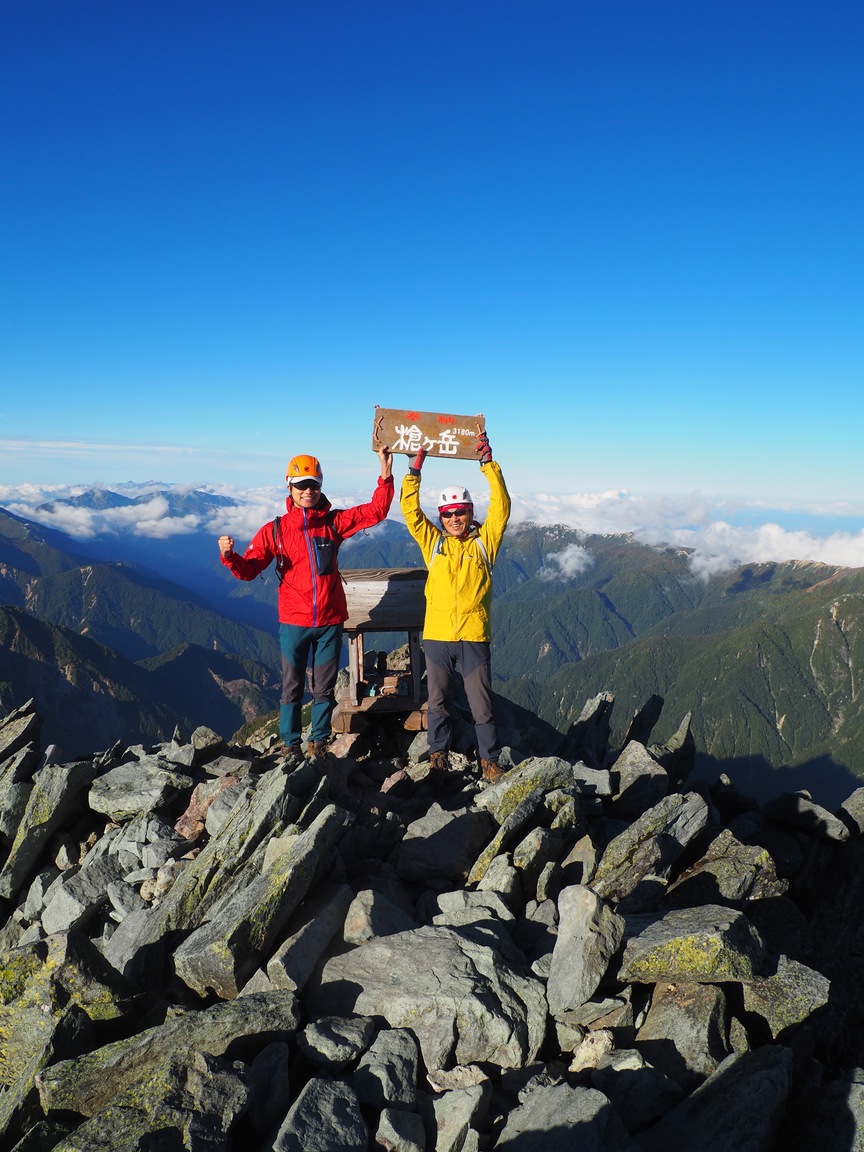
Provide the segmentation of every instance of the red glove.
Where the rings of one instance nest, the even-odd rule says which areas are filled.
[[[427,454],[425,450],[421,448],[418,451],[415,457],[409,466],[409,470],[411,474],[419,475],[421,471],[423,463]]]
[[[479,457],[481,464],[486,464],[492,462],[492,452],[486,432],[485,431],[479,434],[477,443],[475,449]]]

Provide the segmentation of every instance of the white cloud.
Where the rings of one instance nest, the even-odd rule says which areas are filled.
[[[0,450],[9,454],[22,454],[29,458],[36,457],[77,459],[82,458],[89,460],[95,456],[117,456],[126,460],[131,455],[164,457],[187,456],[198,456],[209,459],[215,454],[220,455],[225,453],[226,449],[200,448],[191,446],[123,441],[103,441],[74,439],[0,438]]]
[[[538,572],[539,578],[546,581],[570,579],[580,574],[593,564],[593,558],[589,551],[580,545],[573,543],[568,545],[560,552],[549,556],[546,563]]]
[[[6,505],[9,510],[19,516],[30,519],[67,534],[78,540],[91,540],[98,534],[99,528],[93,524],[93,513],[89,509],[65,506],[59,507],[56,512],[39,511],[34,508],[29,508],[25,505],[12,503]]]
[[[139,535],[156,539],[164,539],[172,536],[188,534],[197,531],[200,525],[200,519],[192,514],[181,517],[175,517],[167,516],[160,519],[147,520],[135,525],[135,532]]]
[[[708,500],[699,493],[680,496],[642,497],[621,490],[602,493],[586,493],[560,497],[514,498],[512,523],[566,524],[587,534],[628,533],[643,543],[673,545],[690,550],[693,572],[704,578],[743,564],[802,560],[847,567],[864,567],[864,528],[858,531],[837,530],[835,526],[840,516],[855,516],[847,505],[798,509],[800,520],[819,520],[823,532],[784,528],[767,517],[778,509],[760,509],[760,505]],[[765,523],[737,525],[731,522],[733,516],[747,514],[749,519],[758,518],[761,510]],[[784,517],[794,519],[794,509],[783,509]]]
[[[262,525],[281,515],[285,508],[284,501],[276,491],[265,493],[256,491],[245,494],[246,502],[240,503],[233,507],[225,507],[212,511],[202,528],[212,533],[215,539],[224,534],[233,536],[237,542],[238,551],[244,548]]]
[[[651,497],[616,490],[560,496],[512,494],[511,526],[534,522],[542,525],[565,524],[584,535],[629,533],[639,541],[656,545],[665,544],[690,549],[693,571],[702,578],[747,563],[793,560],[814,561],[846,567],[864,567],[864,513],[844,505],[778,509],[753,503],[712,500],[699,493]],[[198,490],[230,498],[237,503],[195,515],[173,516],[162,492],[169,486],[154,484],[104,485],[136,499],[150,491],[154,495],[145,503],[98,511],[55,503],[55,512],[36,511],[38,505],[81,494],[87,486],[0,485],[0,503],[17,515],[45,523],[84,541],[102,533],[129,532],[158,539],[198,531],[214,535],[231,534],[243,548],[261,526],[284,511],[285,490],[277,487],[239,489],[224,485],[197,485]],[[543,578],[563,580],[584,570],[592,559],[583,544],[571,544],[549,560]],[[334,505],[341,508],[369,500],[369,490],[331,496]],[[486,492],[475,493],[477,517],[482,520],[489,502]],[[397,503],[391,513],[391,520],[401,522]],[[174,486],[175,493],[187,492],[196,486]],[[792,527],[783,527],[777,519],[786,520]]]
[[[668,527],[690,526],[706,522],[719,511],[729,509],[728,504],[708,501],[699,494],[649,497],[635,496],[621,489],[597,493],[580,493],[563,496],[540,495],[525,497],[518,495],[512,497],[511,523],[565,524],[591,534],[631,533],[635,535],[664,530]]]
[[[95,509],[65,504],[61,501],[79,493],[80,489],[63,491],[55,489],[49,492],[42,491],[31,506],[22,502],[7,502],[6,507],[17,515],[32,519],[81,540],[92,539],[98,535],[129,531],[143,536],[164,536],[197,530],[197,517],[183,517],[183,526],[170,529],[169,505],[164,496],[156,496],[146,503],[106,509]],[[48,503],[51,507],[39,508],[41,503]]]
[[[695,573],[704,579],[747,563],[781,562],[790,560],[809,561],[844,567],[864,567],[864,530],[857,533],[838,532],[822,537],[803,531],[789,531],[772,522],[754,527],[737,527],[718,520],[696,530],[680,529],[666,536],[666,541],[694,550],[690,563]]]

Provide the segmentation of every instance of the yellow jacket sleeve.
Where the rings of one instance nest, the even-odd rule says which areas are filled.
[[[434,555],[441,533],[440,528],[429,520],[420,508],[420,491],[421,477],[409,473],[403,478],[400,499],[400,506],[409,532],[420,547],[424,562],[428,567]]]
[[[486,520],[480,528],[479,533],[487,552],[490,567],[495,563],[509,518],[511,509],[511,500],[500,467],[494,460],[480,466],[490,488],[490,504]]]

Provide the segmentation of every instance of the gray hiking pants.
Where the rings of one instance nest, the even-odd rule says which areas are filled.
[[[457,668],[461,674],[475,728],[478,756],[485,760],[496,759],[500,753],[495,726],[491,685],[491,668],[490,645],[486,642],[424,640],[423,645],[425,655],[428,699],[428,743],[430,752],[449,750],[452,734],[451,710],[454,674]]]

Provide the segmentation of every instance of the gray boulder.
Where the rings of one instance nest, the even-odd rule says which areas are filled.
[[[302,989],[333,939],[343,927],[352,898],[352,891],[348,885],[320,886],[311,898],[303,902],[288,924],[288,935],[276,949],[265,967],[271,986],[295,991]]]
[[[409,930],[418,926],[412,916],[382,893],[373,889],[363,889],[354,897],[347,911],[343,929],[343,935],[346,942],[352,944],[360,944],[377,936],[391,935],[403,931]]]
[[[847,840],[850,835],[849,827],[840,819],[812,800],[809,794],[797,792],[783,794],[766,802],[762,809],[764,817],[786,826],[804,830],[819,838],[841,842]]]
[[[30,744],[10,754],[0,762],[0,837],[7,845],[11,843],[26,808],[27,802],[32,791],[32,776],[38,766],[39,758],[35,748]]]
[[[228,1147],[229,1132],[246,1110],[249,1093],[243,1077],[224,1062],[202,1052],[191,1054],[187,1062],[167,1060],[142,1079],[121,1091],[104,1108],[82,1123],[57,1146],[65,1152],[94,1152],[98,1150],[143,1149],[154,1148],[159,1135],[171,1132],[182,1133],[182,1145],[173,1145],[189,1152],[211,1152]]]
[[[651,753],[637,740],[629,740],[612,766],[613,780],[617,778],[617,793],[611,809],[616,818],[622,819],[635,818],[661,801],[669,789],[669,776],[667,771]]]
[[[37,1083],[43,1112],[70,1111],[91,1117],[106,1107],[119,1093],[152,1074],[153,1070],[169,1059],[187,1064],[199,1052],[221,1057],[230,1049],[235,1056],[245,1053],[251,1057],[268,1043],[293,1035],[299,1022],[298,1006],[292,992],[274,991],[249,996],[170,1019],[166,1022],[70,1059],[53,1064],[42,1072]]]
[[[792,1053],[782,1046],[769,1046],[741,1055],[731,1054],[703,1085],[669,1112],[651,1128],[636,1137],[642,1152],[667,1152],[673,1148],[697,1148],[702,1152],[776,1152],[776,1140],[784,1106],[789,1095],[792,1081]]]
[[[349,1017],[327,1016],[311,1022],[297,1036],[298,1048],[310,1063],[329,1072],[341,1072],[356,1061],[372,1041],[375,1031],[374,1021],[370,1017],[357,1016]]]
[[[727,1003],[722,989],[714,985],[684,981],[673,983],[660,983],[654,986],[650,1008],[644,1021],[636,1033],[635,1047],[651,1065],[687,1091],[691,1091],[708,1078],[731,1052],[727,1039],[729,1027]]]
[[[96,772],[94,765],[87,760],[64,765],[48,765],[38,770],[33,776],[33,787],[7,857],[0,872],[0,897],[9,898],[14,897],[31,872],[36,870],[41,855],[54,833],[73,821],[86,808],[85,794]]]
[[[416,1107],[419,1057],[418,1043],[414,1035],[409,1029],[383,1029],[360,1059],[359,1063],[351,1078],[351,1083],[361,1103],[382,1109],[387,1108],[399,1108],[413,1111]]]
[[[0,723],[0,763],[5,761],[38,739],[41,727],[41,719],[35,709],[35,702],[32,698],[24,704],[6,715]]]
[[[486,1061],[504,1067],[517,1067],[534,1059],[546,1029],[546,1002],[541,982],[513,968],[519,954],[507,957],[496,946],[498,939],[480,927],[451,928],[431,926],[376,939],[352,951],[326,961],[318,983],[307,985],[307,1002],[313,1012],[381,1016],[394,1028],[410,1027],[418,1039],[427,1068]]]
[[[118,858],[105,855],[72,874],[63,874],[58,885],[52,892],[41,915],[42,926],[47,935],[85,926],[107,904],[109,886],[120,879],[124,870]]]
[[[461,1088],[454,1088],[435,1095],[423,1107],[427,1136],[427,1148],[434,1148],[436,1152],[477,1152],[480,1147],[478,1129],[484,1126],[488,1105],[489,1091],[484,1085],[471,1085]]]
[[[698,793],[681,794],[676,793],[665,798],[638,818],[633,824],[610,842],[599,861],[591,886],[606,900],[620,900],[634,889],[639,881],[648,875],[662,876],[668,872],[683,850],[704,827],[708,818],[708,805]]]
[[[381,1110],[378,1128],[375,1135],[375,1147],[387,1152],[426,1152],[427,1146],[425,1128],[422,1117],[416,1113],[407,1112],[402,1109],[388,1107]]]
[[[169,803],[179,796],[192,790],[194,782],[189,776],[168,770],[156,757],[117,766],[93,781],[88,799],[91,810],[109,816],[118,823],[139,814],[152,812]]]
[[[578,885],[563,889],[558,900],[559,927],[553,950],[547,986],[549,1009],[553,1016],[577,1008],[591,997],[603,978],[624,934],[624,920],[605,905],[591,888]]]
[[[680,1086],[646,1061],[640,1052],[634,1049],[621,1049],[613,1052],[601,1058],[596,1068],[591,1071],[591,1084],[607,1097],[629,1133],[637,1132],[655,1122],[685,1097],[686,1093]]]
[[[639,1152],[637,1147],[605,1095],[593,1088],[577,1087],[566,1084],[536,1087],[519,1107],[510,1112],[502,1132],[494,1146],[495,1152],[572,1152],[576,1147],[581,1152]]]
[[[472,808],[465,808],[451,812],[434,803],[427,812],[409,825],[392,858],[395,870],[402,879],[411,882],[428,882],[432,880],[464,880],[478,852],[492,834],[493,824],[486,813]]]
[[[768,851],[760,845],[746,845],[737,840],[729,829],[723,829],[713,840],[704,855],[681,876],[667,891],[666,903],[680,906],[713,903],[722,899],[739,905],[746,900],[765,899],[784,894],[788,887],[788,882],[778,878],[776,867]]]
[[[300,1092],[280,1127],[271,1152],[367,1152],[369,1134],[355,1093],[347,1083],[317,1078],[309,1081]]]
[[[763,941],[742,912],[719,905],[708,905],[699,908],[674,910],[661,919],[638,916],[626,918],[627,934],[632,933],[625,947],[619,978],[629,982],[648,983],[691,980],[697,982],[750,981],[767,970],[768,958]]]
[[[350,818],[345,810],[333,806],[323,811],[307,831],[300,833],[264,874],[256,877],[244,886],[234,887],[211,912],[209,919],[182,942],[174,952],[174,967],[179,978],[204,997],[211,990],[223,998],[235,996],[262,961],[269,947],[309,891],[314,875],[333,848]]]
[[[748,982],[743,988],[743,1002],[745,1011],[756,1013],[767,1023],[771,1036],[776,1040],[788,1029],[807,1019],[820,1008],[828,1003],[831,985],[827,977],[807,966],[785,956],[779,956],[776,971],[769,975]]]

